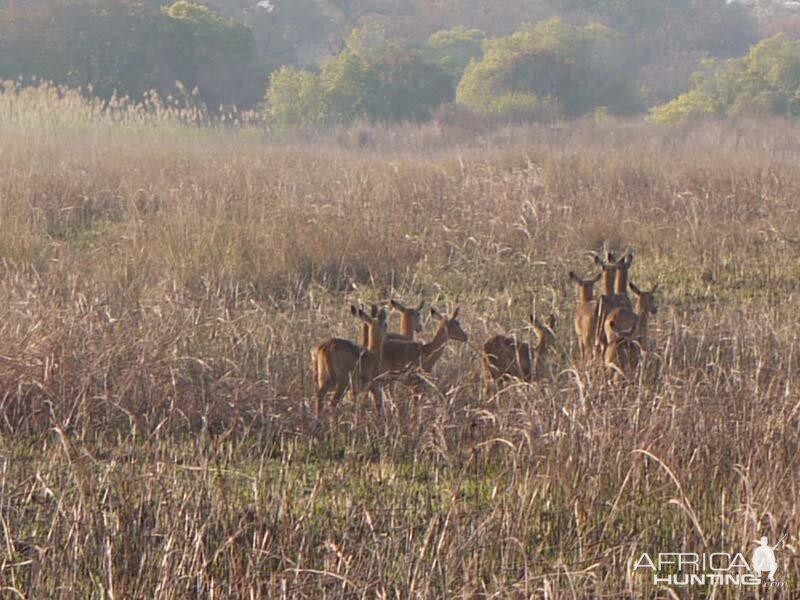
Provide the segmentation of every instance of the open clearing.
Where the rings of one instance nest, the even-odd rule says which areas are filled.
[[[257,130],[230,131],[173,126],[39,121],[4,123],[0,161],[0,415],[0,588],[30,598],[355,597],[672,597],[633,565],[642,552],[743,552],[749,559],[761,534],[778,541],[778,579],[798,590],[800,369],[800,128],[780,120],[659,128],[643,123],[612,122],[474,132],[435,125],[341,132],[320,141],[267,142]],[[468,343],[449,345],[423,397],[413,402],[409,387],[386,387],[383,419],[365,397],[358,412],[349,396],[339,405],[336,425],[316,421],[308,351],[331,334],[356,340],[358,326],[349,303],[390,298],[451,309],[458,303]],[[636,253],[630,279],[647,290],[658,282],[659,313],[649,322],[652,353],[640,381],[609,386],[599,369],[582,367],[572,323],[576,300],[567,272],[595,273],[586,252],[604,244]],[[560,350],[550,356],[544,380],[485,395],[481,386],[480,347],[490,335],[524,327],[530,311],[556,314]],[[714,598],[751,597],[751,590],[723,585]]]

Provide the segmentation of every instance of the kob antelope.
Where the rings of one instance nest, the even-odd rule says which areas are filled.
[[[630,253],[617,260],[612,253],[608,251],[607,256],[608,263],[604,262],[595,254],[595,262],[602,268],[604,277],[604,292],[597,300],[597,314],[595,334],[595,343],[602,355],[607,344],[604,325],[607,317],[610,312],[619,307],[623,308],[632,309],[632,305],[627,293],[628,281],[628,275],[634,256]],[[614,282],[609,293],[609,284],[606,280],[606,276]]]
[[[617,261],[611,253],[608,253],[607,258],[616,266],[614,290],[614,298],[622,306],[632,307],[630,300],[627,293],[628,286],[629,272],[633,259],[633,254],[630,252]]]
[[[577,307],[574,322],[574,327],[580,343],[582,358],[586,362],[594,353],[594,334],[597,324],[597,305],[594,299],[594,287],[603,273],[598,273],[595,277],[587,279],[582,278],[572,271],[569,271],[569,278],[576,286],[578,297]]]
[[[359,327],[359,345],[366,348],[369,344],[369,331],[370,325],[368,322],[361,320]],[[370,315],[373,319],[377,318],[379,310],[378,305],[372,304],[370,308]],[[356,309],[352,304],[351,306],[351,312],[356,316],[358,316]]]
[[[634,310],[623,307],[616,308],[609,313],[604,324],[604,332],[607,344],[603,352],[604,365],[610,370],[622,373],[636,369],[641,361],[642,353],[647,344],[647,331],[649,315],[657,315],[657,307],[655,299],[655,293],[658,288],[657,284],[648,292],[640,290],[632,282],[628,285],[637,298]]]
[[[443,353],[448,340],[466,342],[468,337],[458,320],[459,308],[455,309],[452,316],[445,318],[433,306],[430,311],[432,317],[440,322],[432,340],[428,343],[414,342],[396,339],[388,340],[384,343],[382,367],[384,371],[404,371],[410,368],[419,368],[426,372],[430,372]]]
[[[409,307],[394,299],[390,300],[390,306],[401,314],[400,333],[387,333],[386,340],[399,340],[414,341],[415,333],[422,333],[422,316],[421,311],[424,304],[424,300],[420,302],[419,307]]]
[[[588,301],[580,296],[581,292],[579,286],[579,306],[576,312],[575,326],[581,345],[583,359],[596,356],[598,348],[601,356],[606,346],[604,326],[607,315],[617,307],[625,307],[630,308],[631,304],[626,291],[629,270],[632,263],[633,257],[630,253],[617,261],[612,253],[607,254],[608,262],[604,261],[597,253],[591,253],[596,264],[601,267],[602,291],[599,296]],[[580,286],[583,280],[570,278]]]
[[[375,310],[378,316],[374,317],[355,306],[351,306],[351,312],[367,325],[368,335],[367,347],[360,346],[348,340],[340,338],[331,338],[320,343],[312,349],[312,369],[315,375],[317,405],[316,410],[318,418],[322,415],[325,398],[329,392],[334,391],[331,406],[333,412],[348,387],[352,388],[356,401],[361,389],[369,389],[379,410],[382,408],[382,394],[378,380],[381,370],[381,359],[386,323],[386,310]]]
[[[553,346],[554,340],[555,316],[550,314],[547,328],[535,317],[530,314],[529,319],[532,332],[530,343],[522,342],[514,335],[495,335],[483,344],[482,361],[486,374],[496,385],[509,377],[528,382],[541,377],[541,366],[542,359],[547,350]]]

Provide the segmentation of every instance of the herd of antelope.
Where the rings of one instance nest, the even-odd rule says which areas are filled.
[[[330,338],[316,345],[311,351],[317,403],[316,410],[318,416],[323,413],[325,397],[333,391],[332,409],[349,388],[357,398],[360,390],[369,390],[378,410],[382,410],[382,386],[411,370],[428,376],[441,357],[449,340],[467,342],[468,338],[458,319],[459,307],[446,317],[431,306],[430,314],[439,324],[431,341],[423,344],[414,337],[422,331],[422,311],[424,300],[418,307],[410,307],[392,298],[388,305],[401,314],[400,331],[392,334],[387,331],[387,309],[374,304],[369,307],[351,305],[351,313],[360,320],[359,343],[340,338]],[[584,279],[570,271],[569,278],[576,286],[579,295],[574,324],[584,362],[601,357],[605,367],[616,379],[637,368],[647,344],[648,315],[655,315],[657,308],[654,295],[658,286],[645,292],[627,280],[634,255],[629,253],[618,259],[609,251],[604,258],[591,252],[594,261],[602,270],[593,277]],[[555,318],[552,314],[544,325],[536,316],[530,315],[531,342],[527,343],[510,334],[494,335],[483,344],[481,357],[486,382],[499,385],[510,378],[530,382],[542,378],[542,359],[555,342]],[[594,286],[602,277],[602,294],[594,296]],[[628,288],[635,294],[635,304],[628,298]]]
[[[647,328],[649,316],[657,313],[655,298],[658,284],[649,291],[643,291],[627,279],[633,258],[630,253],[617,260],[612,253],[607,253],[607,262],[593,252],[594,261],[602,269],[594,278],[583,279],[570,270],[569,278],[576,285],[578,292],[578,306],[575,318],[575,330],[579,340],[584,361],[600,355],[606,368],[618,375],[634,369],[640,364],[643,350],[647,345]],[[596,298],[593,293],[594,284],[602,278],[602,294]],[[629,288],[637,298],[633,306],[627,292]]]

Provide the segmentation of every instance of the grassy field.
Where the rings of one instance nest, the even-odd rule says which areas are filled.
[[[227,130],[180,125],[176,120],[114,119],[73,99],[66,109],[55,96],[40,106],[5,97],[0,104],[0,416],[0,597],[150,598],[755,597],[755,590],[729,586],[668,589],[633,567],[641,552],[742,552],[749,558],[761,534],[777,542],[781,589],[761,587],[759,597],[788,597],[800,588],[800,398],[797,375],[800,368],[800,127],[780,120],[668,127],[616,122],[485,130],[454,126],[375,127],[279,141],[254,128]],[[400,384],[386,388],[383,418],[367,402],[342,401],[334,423],[316,420],[308,351],[332,334],[355,339],[358,325],[348,304],[392,298],[450,309],[458,304],[470,342],[449,347],[422,399]],[[595,273],[587,253],[604,245],[636,253],[630,278],[644,288],[660,283],[648,371],[635,383],[612,386],[597,367],[581,365],[572,322],[576,299],[566,272]],[[479,347],[493,333],[523,329],[529,312],[557,314],[560,349],[550,355],[544,380],[485,394],[481,382]]]

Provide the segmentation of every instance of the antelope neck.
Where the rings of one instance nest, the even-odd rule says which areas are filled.
[[[603,273],[603,295],[613,295],[615,292],[615,285],[616,269],[606,269]]]
[[[618,295],[627,295],[628,277],[627,269],[623,268],[619,268],[617,272],[615,282],[615,293]]]
[[[423,345],[423,349],[430,355],[444,347],[448,340],[448,336],[446,323],[445,320],[441,321],[433,338],[429,343]]]
[[[400,333],[405,337],[411,340],[414,338],[414,333],[412,330],[411,325],[409,321],[409,317],[404,311],[401,315]]]
[[[639,300],[638,298],[634,312],[637,317],[637,327],[640,334],[645,333],[647,329],[649,314],[640,298]]]
[[[379,357],[382,357],[383,347],[383,333],[380,329],[380,326],[370,325],[369,328],[369,344],[367,349]]]
[[[534,346],[537,352],[541,352],[545,344],[545,340],[546,334],[541,332],[541,334],[537,332],[536,335],[536,342]]]

